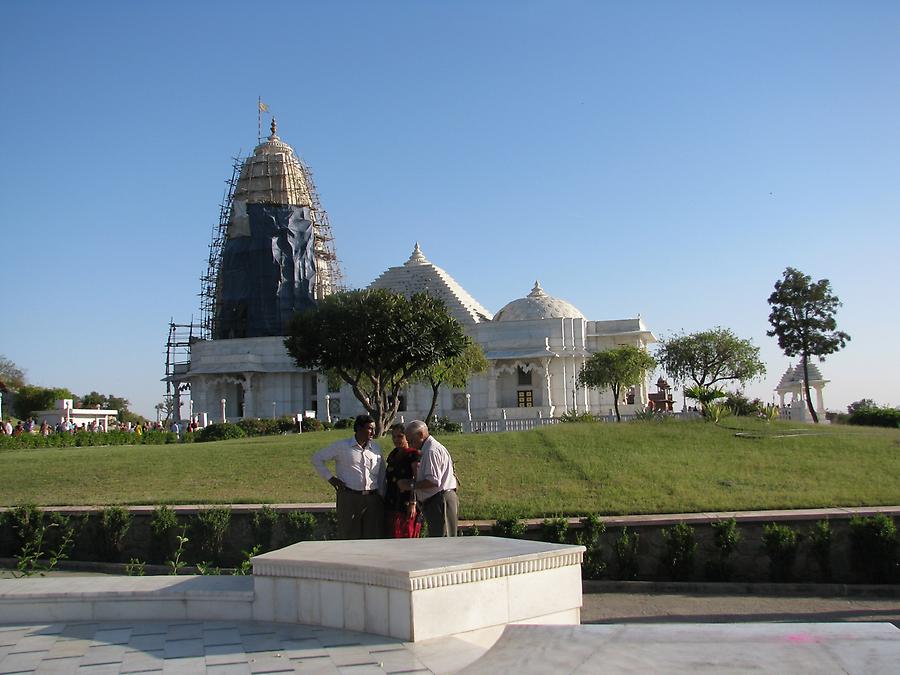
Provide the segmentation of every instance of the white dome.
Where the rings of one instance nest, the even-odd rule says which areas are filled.
[[[583,313],[570,303],[564,300],[548,295],[536,280],[534,287],[528,296],[513,301],[504,306],[494,317],[494,321],[508,321],[529,320],[553,318],[576,318],[585,319]]]

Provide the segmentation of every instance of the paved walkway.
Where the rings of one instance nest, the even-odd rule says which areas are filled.
[[[228,675],[259,673],[302,673],[366,675],[370,673],[425,673],[454,671],[473,661],[484,652],[484,648],[475,649],[459,640],[443,639],[439,645],[411,644],[372,635],[309,626],[255,622],[195,622],[132,622],[66,623],[23,626],[0,626],[0,673],[71,673],[99,675],[110,673],[154,673]]]
[[[797,622],[889,622],[900,628],[900,597],[831,597],[737,594],[626,592],[587,593],[583,596],[582,623],[612,624],[689,622],[694,623]]]
[[[0,673],[201,673],[218,674],[295,672],[364,675],[368,673],[447,673],[466,667],[484,654],[499,632],[413,643],[378,636],[312,626],[251,622],[178,621],[160,622],[123,621],[0,626]],[[647,592],[647,585],[641,592],[592,592],[584,594],[583,624],[693,624],[743,624],[755,622],[839,623],[848,622],[890,622],[900,628],[900,597],[816,597],[707,593]]]

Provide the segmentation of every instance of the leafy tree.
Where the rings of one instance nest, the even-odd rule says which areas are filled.
[[[430,408],[425,420],[426,424],[431,426],[437,403],[439,388],[442,385],[453,388],[464,388],[471,375],[483,372],[488,369],[488,362],[481,347],[467,338],[467,344],[465,350],[458,356],[444,360],[425,368],[421,375],[421,381],[426,382],[431,386],[432,396]]]
[[[94,408],[98,406],[103,409],[118,410],[118,420],[122,422],[143,423],[147,420],[142,416],[132,412],[128,407],[130,403],[126,398],[114,396],[113,394],[103,395],[95,391],[91,391],[79,399],[78,405],[85,408]]]
[[[578,376],[579,385],[601,389],[608,388],[612,390],[617,421],[621,421],[618,404],[624,388],[637,384],[645,377],[647,372],[656,367],[656,360],[643,350],[631,345],[623,345],[612,349],[593,354],[586,362]]]
[[[847,408],[848,413],[851,415],[859,410],[874,408],[878,407],[876,403],[873,399],[863,398],[848,405]]]
[[[823,362],[825,356],[843,348],[851,338],[846,332],[836,330],[835,312],[842,304],[837,296],[832,293],[830,283],[826,278],[813,283],[811,277],[792,267],[787,267],[783,274],[783,278],[775,283],[775,290],[767,299],[772,309],[768,319],[773,329],[767,332],[767,336],[777,336],[779,346],[788,357],[800,356],[802,360],[804,386],[808,410],[817,424],[818,418],[810,397],[808,363],[810,356],[816,356]]]
[[[693,381],[696,386],[707,389],[718,382],[735,381],[743,383],[766,374],[766,369],[759,356],[759,348],[753,345],[752,340],[739,338],[729,329],[718,327],[712,329],[689,334],[679,334],[661,340],[655,354],[658,363],[669,376],[680,382]]]
[[[0,380],[10,389],[16,390],[26,384],[24,371],[19,368],[15,363],[4,356],[0,354]]]
[[[20,387],[14,402],[15,413],[20,418],[26,418],[41,410],[49,410],[54,409],[56,401],[62,399],[74,399],[73,394],[66,388],[45,388],[32,385],[25,385]]]
[[[380,436],[396,415],[399,405],[399,392],[415,374],[435,364],[461,355],[466,347],[466,337],[460,324],[448,314],[443,302],[426,294],[416,294],[409,298],[380,288],[336,293],[321,300],[316,308],[297,315],[292,319],[284,345],[299,367],[335,372],[350,386],[355,396],[376,421],[376,434]]]
[[[106,408],[107,398],[95,391],[91,391],[91,392],[79,398],[79,403],[80,407],[89,408],[96,408],[98,405],[102,408]]]

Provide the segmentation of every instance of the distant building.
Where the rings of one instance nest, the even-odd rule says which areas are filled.
[[[38,424],[45,422],[51,426],[55,426],[59,423],[67,421],[73,423],[76,428],[95,426],[100,430],[105,431],[110,430],[110,424],[116,421],[118,414],[117,410],[96,408],[74,408],[72,399],[57,400],[55,409],[38,411],[34,413],[33,417]]]
[[[190,339],[190,363],[177,364],[166,377],[177,393],[189,387],[192,415],[206,414],[210,421],[248,417],[272,417],[309,412],[324,420],[355,415],[364,411],[347,386],[330,386],[323,374],[295,367],[282,342],[292,315],[340,288],[340,275],[325,212],[318,203],[309,170],[276,135],[273,120],[272,135],[243,163],[222,223],[221,256],[212,246],[210,282],[204,293],[209,302],[204,339]],[[461,286],[449,273],[428,260],[417,243],[408,261],[385,271],[369,286],[406,294],[426,292],[443,300],[469,336],[482,347],[490,365],[489,371],[472,377],[464,389],[441,390],[437,413],[452,420],[557,417],[569,411],[612,415],[612,393],[577,386],[577,374],[591,354],[625,344],[645,348],[657,340],[640,318],[592,321],[568,301],[547,294],[537,281],[529,294],[511,301],[493,315]],[[430,387],[412,384],[401,394],[401,414],[408,420],[426,415],[431,401]],[[649,404],[646,381],[624,394],[619,407],[625,415]]]

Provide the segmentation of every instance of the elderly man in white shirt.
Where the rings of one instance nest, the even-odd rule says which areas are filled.
[[[317,472],[336,489],[338,538],[344,539],[382,538],[384,529],[383,491],[385,472],[385,465],[379,446],[372,441],[375,430],[375,422],[370,415],[361,415],[355,418],[353,437],[339,441],[315,453],[312,462]],[[334,473],[325,465],[329,461],[334,461]]]
[[[448,537],[457,535],[458,506],[457,483],[451,456],[445,447],[431,436],[427,426],[423,421],[415,420],[407,425],[405,431],[409,444],[422,452],[415,480],[408,481],[409,489],[414,490],[418,501],[422,506],[422,510],[428,527],[428,537]]]

